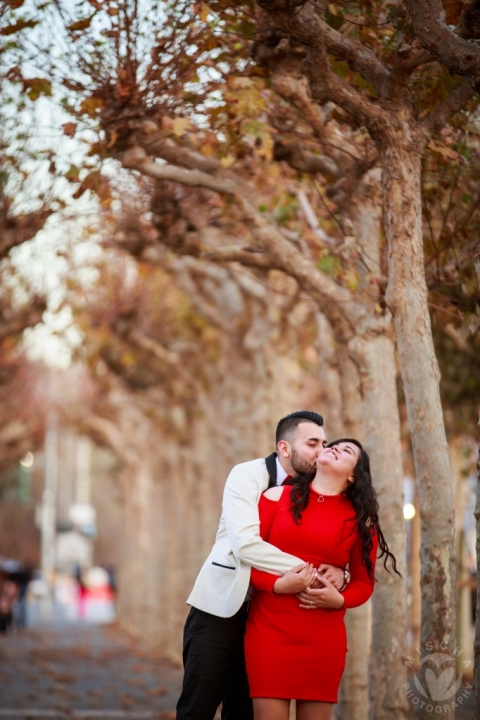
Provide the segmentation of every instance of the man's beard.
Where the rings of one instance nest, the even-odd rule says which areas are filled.
[[[302,475],[314,475],[316,467],[315,463],[310,463],[300,456],[300,455],[293,447],[291,451],[291,456],[290,460],[292,468],[297,476]]]

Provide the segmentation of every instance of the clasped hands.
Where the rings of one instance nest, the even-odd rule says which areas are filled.
[[[323,564],[316,568],[310,563],[304,563],[289,571],[275,581],[274,592],[281,594],[296,594],[300,602],[300,607],[304,609],[314,609],[318,608],[341,609],[344,604],[344,599],[337,587],[342,587],[344,583],[344,570],[327,564]]]

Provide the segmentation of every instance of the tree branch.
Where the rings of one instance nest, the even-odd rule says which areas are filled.
[[[317,155],[304,151],[300,143],[296,142],[287,144],[277,140],[274,146],[274,160],[287,162],[294,170],[305,173],[314,174],[319,173],[331,180],[338,179],[342,174],[334,162],[329,158],[323,155]]]
[[[200,170],[188,170],[168,164],[160,163],[149,159],[144,149],[139,146],[136,146],[121,154],[119,158],[125,168],[137,170],[143,174],[159,180],[168,180],[190,186],[206,188],[218,193],[234,194],[238,188],[236,183],[230,180],[210,175]]]
[[[367,320],[365,312],[349,290],[319,271],[314,261],[303,256],[298,250],[256,207],[254,202],[245,191],[243,182],[228,178],[221,178],[196,170],[187,170],[169,165],[165,165],[149,160],[143,149],[135,146],[120,158],[125,166],[160,180],[168,180],[192,186],[202,187],[224,194],[235,196],[235,205],[260,249],[275,259],[275,266],[298,281],[301,287],[306,289],[327,316],[335,330],[339,340],[348,341],[353,336],[357,322],[370,322],[378,326],[382,321],[381,317]]]
[[[380,96],[386,81],[388,81],[389,73],[373,52],[355,39],[346,37],[328,25],[320,15],[313,3],[305,3],[300,11],[285,6],[283,0],[259,0],[259,4],[270,16],[279,27],[290,37],[309,47],[313,47],[321,43],[327,51],[339,59],[345,60],[352,69],[366,79],[375,89]]]
[[[450,92],[446,99],[421,121],[426,142],[445,125],[447,121],[467,103],[471,98],[475,91],[469,80],[464,79],[460,85]]]
[[[131,329],[126,336],[127,341],[131,341],[137,347],[153,355],[162,362],[175,367],[179,361],[179,358],[177,354],[166,349],[159,343],[143,334],[137,329]]]
[[[317,15],[317,19],[318,27],[323,36],[326,49],[337,58],[346,61],[351,69],[360,74],[364,79],[368,81],[380,96],[382,96],[385,88],[388,84],[390,74],[388,70],[379,60],[371,49],[365,46],[359,41],[353,38],[348,38],[343,35],[331,27]]]
[[[412,20],[415,34],[425,48],[453,73],[469,78],[475,88],[480,88],[480,47],[460,37],[447,26],[444,19],[444,12],[442,3],[437,0],[405,0],[404,4]]]
[[[133,129],[138,130],[135,134],[139,145],[140,145],[146,150],[147,154],[163,159],[167,162],[176,165],[180,165],[192,169],[196,169],[208,173],[212,173],[222,170],[221,164],[214,158],[208,158],[193,150],[180,146],[169,138],[165,138],[161,130],[157,124],[152,121],[148,120],[142,122],[137,125],[133,123]]]
[[[479,247],[474,254],[474,264],[477,276],[478,283],[480,289],[480,247]]]
[[[329,100],[334,102],[355,118],[358,122],[371,130],[374,134],[379,132],[385,126],[387,119],[385,111],[377,104],[370,101],[331,70],[325,48],[318,45],[310,51],[304,63],[310,82],[312,97],[322,102]]]
[[[463,354],[473,359],[476,359],[477,354],[464,338],[462,336],[460,332],[456,329],[452,323],[447,323],[442,329],[445,335],[450,338],[453,342],[457,350]]]

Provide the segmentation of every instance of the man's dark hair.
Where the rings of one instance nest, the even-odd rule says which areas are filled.
[[[323,417],[319,414],[315,412],[306,410],[301,410],[290,413],[281,419],[278,423],[276,430],[276,445],[281,440],[288,440],[302,422],[310,422],[322,427],[323,425]]]

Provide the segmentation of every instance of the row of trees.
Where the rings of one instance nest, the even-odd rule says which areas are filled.
[[[239,419],[243,393],[270,385],[275,374],[265,338],[282,337],[300,349],[321,328],[321,379],[330,366],[336,383],[321,396],[328,401],[327,421],[362,438],[369,448],[390,545],[399,559],[405,556],[402,485],[401,428],[397,387],[397,355],[414,454],[422,532],[422,658],[435,646],[455,652],[455,567],[453,497],[433,334],[444,359],[445,393],[471,392],[479,381],[475,365],[478,323],[472,254],[478,238],[478,137],[475,59],[479,49],[470,41],[475,4],[449,3],[447,17],[441,16],[441,3],[430,3],[430,16],[422,3],[308,3],[279,0],[234,4],[220,0],[204,3],[97,3],[92,0],[73,13],[69,5],[43,9],[66,46],[44,56],[49,71],[34,79],[20,63],[8,77],[28,95],[63,93],[64,133],[87,146],[86,157],[65,172],[77,199],[89,191],[97,194],[107,266],[98,267],[99,289],[74,287],[69,298],[84,336],[81,359],[89,361],[101,398],[77,421],[115,449],[136,479],[143,509],[132,516],[131,533],[148,510],[147,449],[131,426],[144,416],[171,437],[202,410],[220,433],[228,415],[219,426],[205,408],[221,396],[237,398]],[[374,718],[406,717],[406,584],[383,573],[374,597],[371,704]],[[358,717],[367,715],[364,678],[357,676],[348,698]],[[5,35],[31,31],[21,3],[15,2]],[[241,443],[222,456],[225,468],[242,458]],[[154,552],[146,530],[138,540],[141,552]],[[277,408],[266,389],[258,406]],[[237,426],[256,449],[252,434],[247,422]],[[452,355],[462,353],[462,368],[452,371]],[[454,707],[446,705],[435,717],[452,717]],[[137,411],[124,407],[133,392]],[[113,245],[131,256],[121,261]],[[332,410],[342,416],[338,424],[331,421]],[[234,384],[228,377],[236,365]]]

